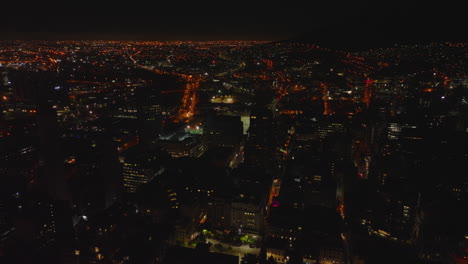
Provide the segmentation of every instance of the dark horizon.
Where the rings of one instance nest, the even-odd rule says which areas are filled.
[[[427,3],[422,4],[414,3],[401,4],[397,2],[384,5],[378,5],[359,1],[352,3],[315,3],[310,7],[291,2],[281,5],[273,3],[265,4],[244,4],[240,3],[236,6],[220,7],[203,3],[186,5],[164,4],[149,9],[135,2],[130,6],[121,6],[115,5],[106,7],[92,6],[80,6],[67,9],[62,7],[39,5],[33,8],[19,12],[10,4],[6,4],[5,9],[12,12],[6,12],[4,22],[0,24],[0,39],[37,40],[95,40],[186,40],[203,41],[226,40],[262,40],[281,41],[300,38],[315,42],[333,43],[340,42],[340,46],[345,46],[349,43],[353,46],[378,40],[378,42],[413,41],[466,41],[466,37],[463,33],[463,19],[462,8],[447,4],[443,6]]]

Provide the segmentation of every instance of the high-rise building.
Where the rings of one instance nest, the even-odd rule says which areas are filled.
[[[167,136],[162,136],[158,144],[162,149],[168,152],[171,156],[176,158],[181,157],[198,157],[202,156],[206,149],[205,144],[202,139],[202,136],[198,135],[193,135],[182,133],[177,133]]]
[[[231,203],[230,198],[223,194],[217,194],[210,197],[208,203],[207,211],[208,217],[208,221],[216,228],[223,229],[227,229],[231,227]]]
[[[231,209],[231,223],[233,227],[238,228],[240,234],[242,232],[257,234],[261,232],[263,227],[264,209],[265,203],[259,200],[252,200],[244,199],[243,200],[244,196],[232,202]]]
[[[125,192],[131,193],[136,192],[137,188],[142,184],[147,183],[150,178],[150,171],[146,169],[142,168],[141,164],[135,161],[126,161],[123,165],[123,176],[124,188]]]
[[[72,192],[74,204],[78,205],[85,212],[100,210],[110,207],[113,203],[117,201],[121,192],[121,168],[118,157],[116,146],[111,137],[102,132],[94,133],[77,131],[63,143],[67,153],[65,160],[65,172],[68,176]]]
[[[342,121],[334,120],[327,120],[322,122],[319,126],[318,131],[318,135],[320,139],[323,139],[333,134],[337,134],[342,133],[345,131],[345,127],[343,122]]]
[[[234,178],[234,190],[231,201],[230,212],[230,220],[231,226],[241,233],[247,233],[256,234],[263,232],[264,224],[265,208],[268,202],[268,185],[266,184],[269,180],[265,172],[260,168],[242,166],[233,170],[232,174]]]
[[[401,134],[403,129],[413,129],[417,128],[415,124],[411,124],[398,122],[389,122],[388,125],[388,139],[391,140],[396,140],[400,138]]]
[[[156,86],[152,85],[150,86],[142,86],[137,88],[136,91],[137,117],[139,124],[139,132],[142,142],[153,142],[157,140],[162,130],[162,119],[161,100],[160,89]]]
[[[47,187],[47,192],[52,199],[59,200],[69,200],[70,198],[69,192],[65,181],[65,177],[63,167],[63,160],[60,155],[58,139],[58,129],[57,114],[55,110],[46,106],[41,106],[37,115],[37,120],[39,139],[39,166],[43,168],[43,175],[40,177],[44,182]]]
[[[271,110],[266,107],[255,107],[250,114],[250,125],[248,138],[245,147],[245,158],[244,162],[248,165],[253,166],[258,166],[267,169],[272,169],[275,163],[275,158],[277,153],[276,148],[275,125],[274,117]]]
[[[139,146],[129,150],[124,153],[124,157],[121,158],[122,165],[123,185],[124,192],[128,193],[132,193],[136,192],[139,186],[146,183],[150,181],[155,177],[159,175],[164,172],[164,168],[161,166],[159,153],[144,149],[144,146]]]

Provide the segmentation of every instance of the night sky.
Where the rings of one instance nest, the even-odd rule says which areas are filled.
[[[346,42],[359,39],[363,42],[377,39],[392,40],[433,40],[466,41],[466,17],[463,13],[462,0],[452,6],[446,1],[434,3],[430,1],[423,3],[409,3],[394,1],[311,1],[305,6],[306,1],[261,1],[219,1],[215,2],[197,1],[184,2],[180,1],[163,2],[159,1],[127,1],[123,4],[119,3],[95,6],[96,2],[68,1],[53,5],[48,5],[41,1],[35,4],[17,3],[2,4],[2,21],[0,25],[1,39],[137,39],[160,40],[203,40],[256,39],[279,40],[300,37],[304,37],[313,41],[335,41]]]

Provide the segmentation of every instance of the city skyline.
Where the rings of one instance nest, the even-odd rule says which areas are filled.
[[[468,45],[464,31],[464,8],[446,3],[421,3],[353,1],[285,2],[232,2],[228,3],[190,2],[157,2],[152,6],[137,0],[123,4],[71,3],[63,4],[38,2],[22,6],[10,1],[2,5],[0,28],[0,262],[8,264],[430,264],[467,264],[468,254],[468,186],[466,167],[468,163]]]

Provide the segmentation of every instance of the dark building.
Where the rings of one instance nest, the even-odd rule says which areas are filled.
[[[198,135],[192,135],[184,133],[177,133],[167,136],[161,136],[157,144],[160,148],[168,152],[171,156],[176,158],[181,157],[198,157],[202,156],[206,149],[202,136]]]
[[[37,120],[39,139],[39,165],[42,169],[42,174],[39,179],[42,185],[47,188],[47,192],[52,199],[61,200],[70,200],[70,194],[67,187],[63,167],[64,166],[59,147],[57,115],[55,110],[46,106],[42,106],[37,115]]]
[[[253,166],[258,166],[267,170],[272,171],[276,163],[277,152],[276,141],[276,129],[274,117],[272,111],[266,107],[262,107],[254,107],[250,115],[250,121],[249,134],[244,149],[245,153],[245,157],[244,161],[246,165]]]
[[[227,195],[222,193],[216,193],[210,197],[207,203],[207,209],[208,221],[212,224],[214,228],[224,230],[231,228],[231,195]]]
[[[74,203],[87,214],[91,212],[102,210],[109,207],[121,197],[122,190],[121,167],[118,156],[116,144],[109,135],[101,132],[91,132],[77,131],[73,133],[70,132],[66,133],[69,137],[62,140],[62,147],[65,154],[65,172],[69,181]]]
[[[224,116],[211,114],[207,118],[205,122],[203,130],[206,140],[208,148],[219,147],[230,147],[235,149],[239,148],[242,138],[243,129],[243,125],[241,121],[240,116]]]
[[[6,97],[1,99],[4,101],[6,101],[8,100],[10,96],[14,95],[14,88],[11,84],[9,77],[8,71],[5,69],[3,69],[1,74],[0,91],[0,96],[4,96]]]
[[[139,125],[139,134],[141,138],[141,141],[146,143],[150,142],[154,142],[158,139],[159,135],[162,131],[162,119],[161,100],[160,87],[153,85],[148,86],[141,86],[136,89],[136,103],[137,117]]]
[[[341,230],[340,218],[335,209],[328,208],[320,206],[311,206],[302,211],[300,209],[284,207],[281,204],[277,207],[272,207],[269,217],[265,237],[265,243],[267,258],[273,257],[279,263],[287,263],[288,260],[295,258],[302,259],[303,263],[336,263],[341,264],[345,263],[344,247],[340,235]]]
[[[135,193],[141,185],[147,183],[157,176],[164,172],[164,168],[162,166],[161,156],[162,154],[143,145],[138,145],[138,146],[130,149],[123,153],[120,159],[122,163],[122,175],[123,191],[127,193]]]

